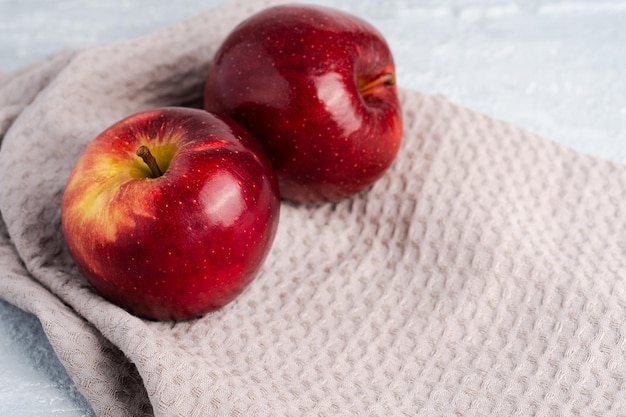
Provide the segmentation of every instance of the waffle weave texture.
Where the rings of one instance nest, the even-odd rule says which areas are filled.
[[[536,135],[436,97],[401,89],[405,129],[402,148],[394,165],[370,190],[336,204],[307,207],[283,203],[275,244],[258,277],[240,297],[223,309],[192,321],[177,323],[141,321],[101,298],[82,280],[66,250],[60,227],[60,202],[66,179],[81,150],[104,128],[133,112],[161,106],[185,104],[199,99],[210,58],[224,36],[243,18],[271,3],[255,1],[226,6],[138,39],[63,54],[0,80],[0,297],[38,317],[57,355],[98,416],[605,416],[626,416],[626,167],[581,154]]]

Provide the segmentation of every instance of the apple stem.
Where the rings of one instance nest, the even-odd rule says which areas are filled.
[[[142,158],[142,159],[150,169],[153,178],[159,177],[163,175],[163,173],[158,165],[156,158],[153,155],[148,147],[142,144],[136,151],[136,155]]]
[[[368,95],[376,87],[382,85],[391,86],[395,84],[395,72],[386,72],[369,81],[359,80],[359,88],[362,95]]]

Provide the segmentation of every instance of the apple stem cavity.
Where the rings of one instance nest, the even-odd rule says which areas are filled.
[[[360,91],[363,96],[367,96],[373,93],[374,89],[379,86],[391,86],[395,85],[395,72],[385,72],[370,80],[358,79],[358,86]]]
[[[149,168],[152,174],[152,178],[156,178],[162,176],[163,174],[158,164],[156,159],[150,151],[149,147],[142,145],[137,149],[136,154],[137,156],[141,157],[144,162]]]

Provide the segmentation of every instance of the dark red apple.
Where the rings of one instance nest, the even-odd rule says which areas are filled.
[[[383,36],[372,26],[358,17],[334,9],[307,5],[284,5],[266,9],[240,23],[227,37],[216,53],[208,73],[204,100],[205,110],[228,114],[253,133],[265,149],[277,173],[282,197],[302,203],[319,203],[339,200],[365,189],[381,177],[393,161],[399,148],[402,134],[401,109],[398,98],[393,57]]]
[[[111,126],[89,144],[79,158],[69,178],[62,200],[62,228],[70,253],[87,281],[106,298],[139,316],[159,320],[180,320],[196,317],[229,303],[253,280],[270,249],[277,228],[280,201],[277,182],[271,164],[254,138],[237,123],[226,117],[218,117],[202,110],[182,108],[162,108],[133,115]]]

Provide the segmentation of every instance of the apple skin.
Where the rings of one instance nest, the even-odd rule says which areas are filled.
[[[205,85],[204,106],[207,111],[224,113],[235,119],[253,134],[265,149],[277,173],[282,197],[295,202],[316,204],[340,200],[367,188],[382,176],[395,159],[402,138],[402,118],[395,80],[395,67],[390,49],[382,35],[371,25],[355,16],[330,8],[307,5],[282,5],[266,9],[241,22],[226,38],[217,51],[209,68]]]
[[[255,277],[271,247],[277,227],[280,209],[278,185],[273,168],[256,140],[240,125],[224,116],[217,116],[200,109],[166,107],[136,114],[114,124],[89,143],[78,159],[69,177],[62,201],[62,229],[70,254],[87,281],[105,298],[140,317],[156,320],[182,320],[197,317],[227,304],[240,294]],[[156,177],[136,152],[142,144],[149,148],[163,174]]]

